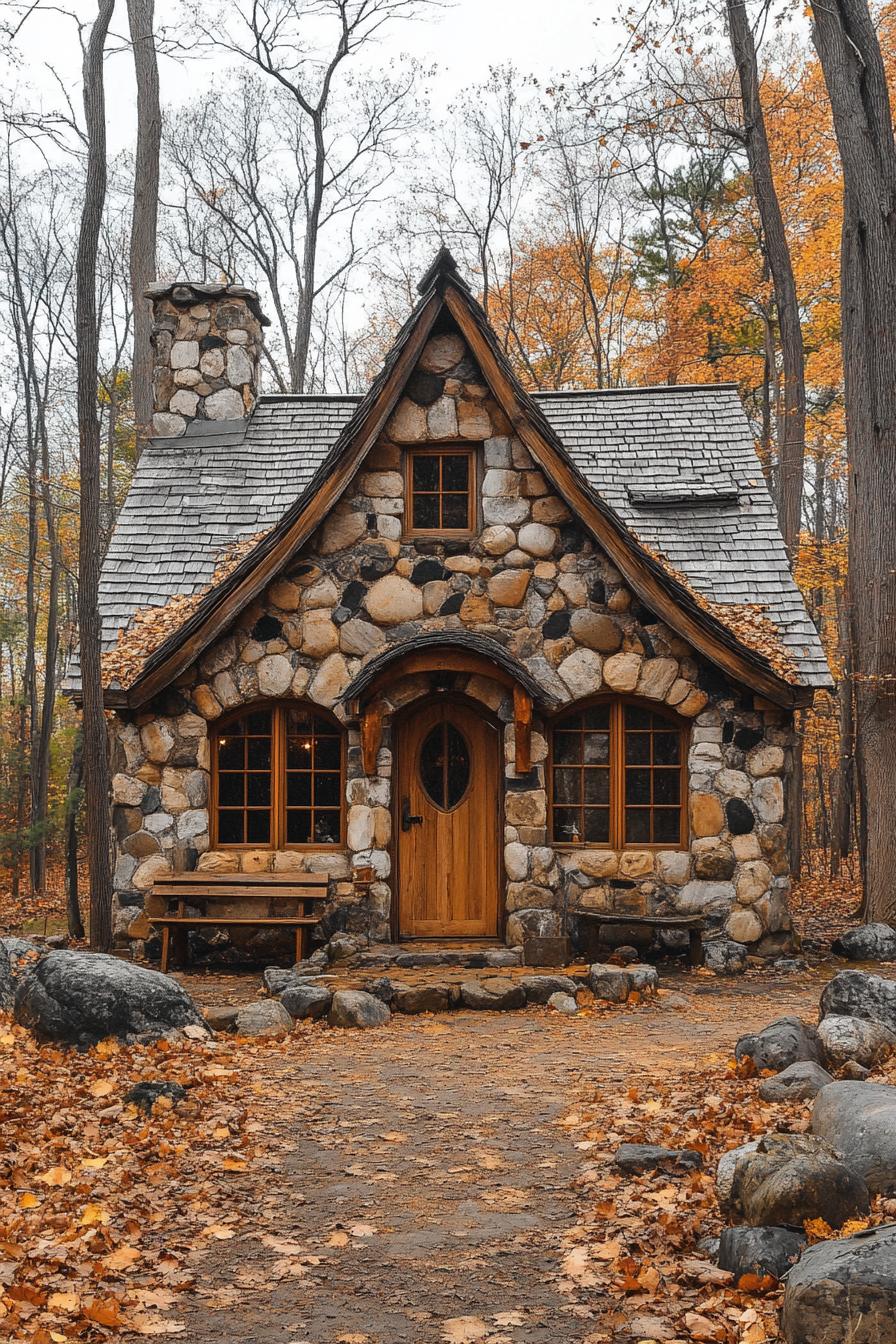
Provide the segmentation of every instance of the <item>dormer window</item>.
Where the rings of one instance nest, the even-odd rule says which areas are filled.
[[[473,449],[468,447],[438,449],[428,448],[408,450],[406,489],[407,510],[406,531],[409,536],[435,536],[462,537],[473,534],[475,519],[475,461]]]

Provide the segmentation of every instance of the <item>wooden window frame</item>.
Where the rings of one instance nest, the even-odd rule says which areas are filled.
[[[478,512],[477,508],[478,490],[478,457],[475,445],[467,443],[457,444],[418,444],[404,450],[404,501],[405,507],[403,536],[407,539],[437,539],[460,540],[472,538],[477,535]],[[464,456],[469,459],[468,484],[468,512],[469,526],[461,529],[441,528],[414,528],[413,523],[413,465],[415,458],[425,456],[431,457]]]
[[[284,701],[257,701],[230,712],[215,722],[210,737],[210,812],[209,823],[210,845],[212,849],[239,852],[251,850],[282,851],[286,850],[340,852],[346,849],[346,735],[344,727],[337,718],[321,706],[300,700]],[[339,828],[340,838],[338,842],[286,842],[287,717],[289,709],[303,709],[337,728],[340,745],[339,770]],[[228,842],[219,841],[218,770],[218,740],[233,723],[252,714],[269,710],[271,717],[271,765],[270,842]]]
[[[597,696],[562,708],[549,722],[549,748],[547,778],[549,825],[549,844],[555,849],[568,852],[587,850],[628,851],[686,850],[689,845],[688,806],[688,774],[689,724],[664,706],[633,696]],[[610,706],[610,803],[610,838],[608,842],[554,840],[554,735],[565,720],[593,707]],[[630,706],[643,709],[667,721],[679,733],[681,758],[680,773],[679,832],[678,841],[648,842],[626,842],[625,837],[625,708]]]

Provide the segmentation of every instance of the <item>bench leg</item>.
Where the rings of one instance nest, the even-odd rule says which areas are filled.
[[[170,930],[168,925],[164,925],[162,929],[162,940],[160,968],[162,973],[166,974],[168,970],[170,943]]]
[[[304,957],[304,928],[300,926],[295,929],[295,959],[296,963],[300,962]]]
[[[702,938],[702,934],[700,930],[692,929],[689,932],[689,960],[691,965],[697,967],[701,966],[704,960]]]

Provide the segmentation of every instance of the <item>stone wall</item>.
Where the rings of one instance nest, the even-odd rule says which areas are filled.
[[[262,698],[298,697],[331,709],[345,722],[339,696],[367,661],[422,631],[474,631],[504,646],[555,702],[568,704],[603,691],[629,694],[672,711],[689,727],[689,848],[615,851],[551,845],[546,791],[547,725],[536,717],[532,740],[532,771],[522,780],[515,773],[511,697],[489,675],[459,676],[453,690],[483,705],[505,725],[506,939],[518,944],[527,932],[558,932],[565,907],[704,912],[736,939],[770,953],[787,944],[789,929],[785,802],[793,736],[789,716],[730,683],[639,603],[608,560],[553,493],[493,400],[457,334],[433,336],[385,433],[327,522],[220,642],[144,715],[117,721],[113,789],[118,850],[115,883],[121,905],[120,927],[145,935],[146,921],[132,916],[155,877],[173,867],[253,871],[301,869],[332,872],[334,883],[326,928],[344,926],[388,938],[391,903],[392,714],[432,690],[428,678],[397,675],[382,701],[384,732],[374,777],[363,776],[357,726],[347,723],[347,843],[345,851],[208,850],[208,729],[223,712]],[[481,442],[478,534],[471,542],[405,539],[403,444]],[[372,867],[376,881],[360,898],[351,880],[355,868]]]
[[[225,421],[247,417],[256,402],[263,327],[269,323],[261,313],[256,292],[237,285],[180,283],[175,285],[153,284],[145,292],[153,307],[153,433],[160,437],[179,437],[193,420]]]

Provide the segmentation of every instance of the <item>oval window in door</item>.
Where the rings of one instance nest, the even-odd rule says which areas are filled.
[[[463,736],[453,724],[442,723],[435,726],[425,738],[420,749],[419,764],[420,780],[425,793],[431,802],[442,810],[452,810],[460,803],[467,790],[470,779],[470,759],[467,744]]]

